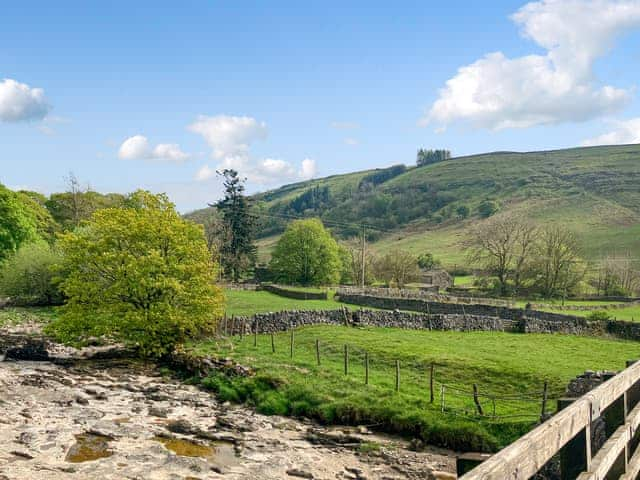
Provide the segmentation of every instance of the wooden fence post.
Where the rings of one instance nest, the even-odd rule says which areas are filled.
[[[430,403],[434,404],[434,363],[432,362],[430,366],[430,376],[429,380],[430,398]]]
[[[315,343],[316,355],[317,365],[319,366],[321,365],[320,348],[319,339],[316,339]]]
[[[348,345],[345,344],[344,347],[344,374],[348,376],[349,357]]]
[[[395,363],[396,367],[395,384],[395,390],[397,393],[400,389],[400,361],[398,360],[397,359]]]
[[[243,317],[241,321],[239,321],[240,325],[240,340],[243,340],[245,325],[245,321]]]
[[[271,333],[271,345],[272,353],[275,353],[275,342],[274,335],[275,334]]]
[[[368,385],[369,383],[369,356],[368,352],[365,352],[364,364],[365,368],[365,385]]]
[[[479,401],[477,384],[473,383],[473,398],[479,415],[483,417],[483,411],[481,405]]]
[[[445,386],[443,383],[441,386],[441,412],[443,412],[444,414],[445,408]]]
[[[544,383],[542,399],[541,416],[541,421],[544,421],[546,414],[547,403],[548,397],[548,383],[546,380]]]
[[[293,358],[294,354],[294,328],[292,327],[290,331],[290,358]]]
[[[255,321],[254,332],[254,347],[257,347],[258,331],[258,320],[256,317]]]

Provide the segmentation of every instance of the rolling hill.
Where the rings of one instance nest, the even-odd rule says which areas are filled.
[[[640,252],[640,145],[627,145],[578,148],[525,153],[499,152],[454,158],[422,167],[397,166],[328,177],[289,185],[254,196],[262,218],[260,233],[261,259],[266,260],[271,245],[286,225],[288,216],[320,216],[342,239],[357,237],[362,223],[370,225],[369,239],[374,250],[383,251],[391,246],[416,252],[432,252],[449,266],[464,262],[464,241],[470,234],[470,228],[493,209],[503,212],[516,212],[540,223],[559,222],[576,232],[587,258],[597,258],[607,253],[624,252]],[[192,218],[202,219],[207,209],[192,213]]]

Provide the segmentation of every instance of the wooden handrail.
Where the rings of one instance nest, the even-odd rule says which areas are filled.
[[[586,394],[539,426],[499,452],[480,465],[461,477],[461,480],[527,480],[534,475],[571,440],[586,429],[586,454],[588,470],[579,477],[580,480],[604,479],[606,474],[620,454],[626,449],[630,440],[640,424],[640,403],[626,417],[624,425],[619,428],[591,460],[590,443],[590,429],[592,421],[599,417],[601,412],[621,398],[626,399],[626,392],[640,381],[640,362],[636,362],[621,372]],[[632,458],[638,463],[640,470],[640,458]]]

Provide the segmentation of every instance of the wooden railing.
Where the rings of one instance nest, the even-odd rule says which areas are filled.
[[[581,397],[574,399],[560,399],[559,412],[542,424],[461,477],[461,480],[527,480],[539,472],[555,455],[559,456],[562,480],[574,479],[583,480],[636,480],[640,473],[640,449],[638,443],[640,420],[640,362],[629,361],[627,368]],[[600,449],[593,451],[591,440],[592,423],[602,416],[605,420],[607,439]]]

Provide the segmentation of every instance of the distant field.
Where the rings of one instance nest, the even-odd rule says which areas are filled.
[[[250,380],[215,377],[204,382],[224,399],[249,402],[265,413],[309,416],[329,423],[348,424],[374,424],[383,429],[420,437],[432,444],[465,449],[494,450],[509,443],[530,427],[541,410],[540,394],[545,381],[549,382],[551,400],[561,395],[568,381],[585,370],[622,369],[626,359],[637,357],[638,343],[589,337],[481,332],[470,333],[369,328],[356,329],[334,326],[315,326],[296,329],[293,360],[290,356],[290,337],[287,332],[275,335],[275,354],[272,350],[269,336],[259,336],[257,348],[253,346],[254,337],[198,343],[192,346],[200,354],[214,353],[232,357],[258,369],[258,378]],[[477,384],[482,394],[496,396],[496,414],[507,417],[490,421],[477,418],[471,394],[473,382]],[[434,404],[429,403],[428,364],[435,362],[436,397]],[[364,386],[364,351],[370,355],[370,385]],[[480,401],[485,413],[493,414],[492,399],[483,396]],[[350,346],[349,374],[344,375],[344,344]],[[394,392],[396,359],[400,362],[400,393]],[[446,414],[441,412],[440,383],[445,384]],[[315,340],[320,341],[321,367],[316,365]],[[526,397],[527,401],[505,399],[509,396]],[[554,403],[550,400],[549,409],[554,410]]]
[[[629,321],[640,321],[640,306],[635,306],[631,307],[618,309],[608,309],[604,306],[602,310],[607,312],[612,319],[622,320]],[[584,311],[564,310],[559,313],[564,313],[577,316],[586,317],[590,315],[594,311]],[[559,311],[552,309],[544,309],[542,310],[555,311]]]
[[[273,312],[285,310],[320,310],[337,309],[343,306],[354,310],[356,307],[341,303],[334,300],[299,300],[282,297],[265,291],[247,291],[229,290],[225,291],[226,301],[226,315],[245,315],[249,316],[258,313]]]

